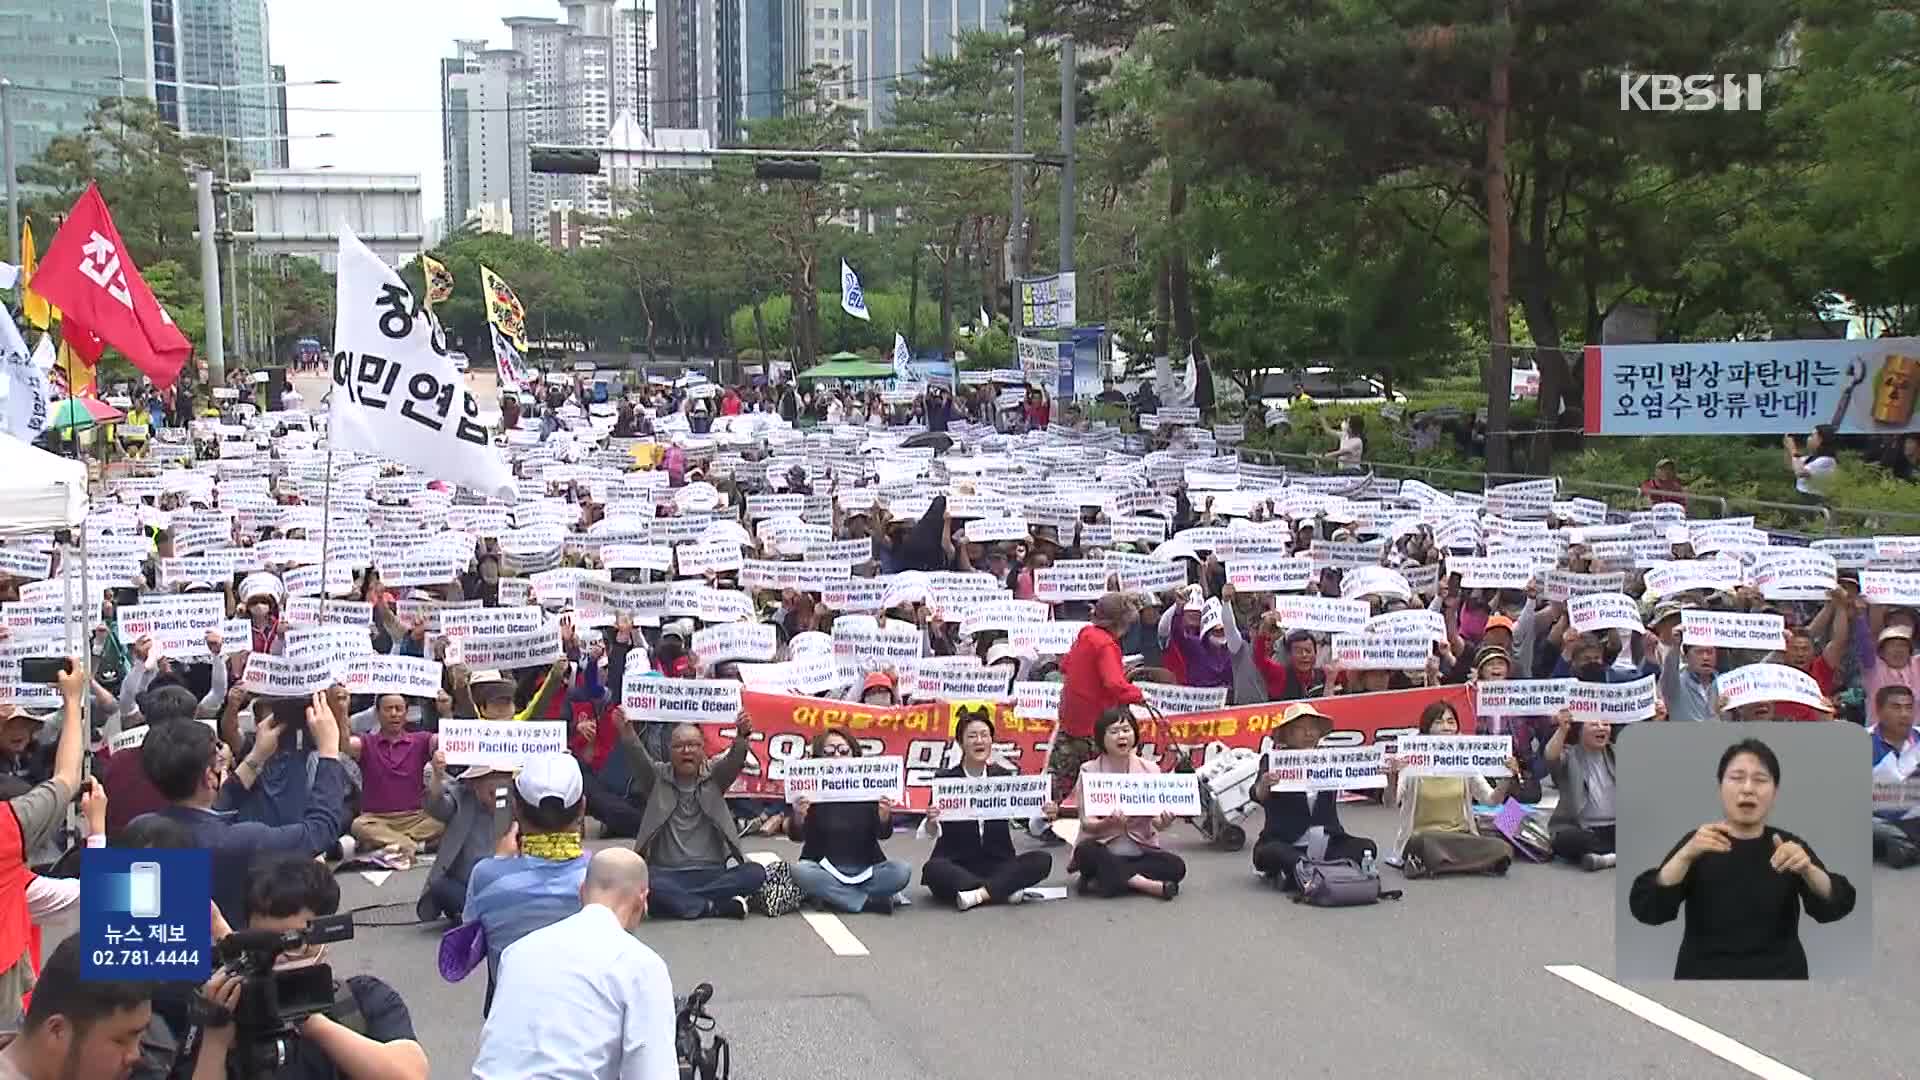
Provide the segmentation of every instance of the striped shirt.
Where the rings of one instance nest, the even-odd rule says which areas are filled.
[[[502,952],[526,935],[567,918],[581,910],[579,891],[585,875],[589,856],[584,854],[576,859],[557,861],[524,855],[484,859],[472,868],[462,922],[483,924],[489,956],[489,972],[496,971]]]

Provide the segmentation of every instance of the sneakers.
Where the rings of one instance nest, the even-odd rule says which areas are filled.
[[[743,920],[747,917],[749,910],[747,898],[742,896],[737,896],[712,901],[710,912],[712,916],[736,920]]]
[[[1617,855],[1613,853],[1601,854],[1597,853],[1586,853],[1581,860],[1581,864],[1587,871],[1596,871],[1615,868]]]
[[[896,902],[896,898],[892,896],[869,896],[862,910],[867,913],[874,913],[890,915],[894,913]]]

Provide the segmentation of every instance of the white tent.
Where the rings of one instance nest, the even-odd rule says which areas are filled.
[[[0,537],[18,536],[80,526],[88,508],[87,471],[83,463],[54,455],[6,434],[0,434]]]

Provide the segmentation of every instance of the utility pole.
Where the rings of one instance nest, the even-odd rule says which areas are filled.
[[[6,205],[7,209],[9,261],[16,265],[21,264],[20,229],[14,136],[11,106],[11,81],[0,77],[0,141],[3,145]]]
[[[208,373],[209,385],[218,386],[225,384],[224,331],[221,307],[221,291],[212,172],[206,168],[195,172],[196,204],[200,246]]]
[[[1508,109],[1510,105],[1511,34],[1509,0],[1492,0],[1492,19],[1495,36],[1488,111],[1485,186],[1489,232],[1488,244],[1489,330],[1490,350],[1484,381],[1487,404],[1486,460],[1488,472],[1504,472],[1510,470],[1508,429],[1511,425],[1511,367],[1509,316],[1511,250],[1509,194],[1505,177]]]
[[[1060,130],[1060,148],[1062,159],[1060,202],[1060,236],[1059,273],[1068,273],[1074,270],[1075,211],[1076,207],[1074,145],[1077,98],[1075,50],[1073,38],[1069,35],[1061,37],[1060,48],[1061,113]]]
[[[1025,199],[1025,164],[1015,164],[1011,171],[1011,219],[1012,277],[1016,280],[1027,273],[1025,233],[1026,227],[1024,203]],[[1014,120],[1012,136],[1012,153],[1024,154],[1024,103],[1025,97],[1024,50],[1016,50],[1014,54]],[[1018,308],[1017,297],[1013,305]]]

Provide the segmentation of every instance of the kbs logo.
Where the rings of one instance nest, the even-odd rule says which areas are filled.
[[[1619,77],[1619,108],[1623,111],[1759,111],[1762,103],[1762,75],[1756,74],[1719,76],[1703,74],[1682,76],[1669,74],[1640,74],[1622,73]]]

